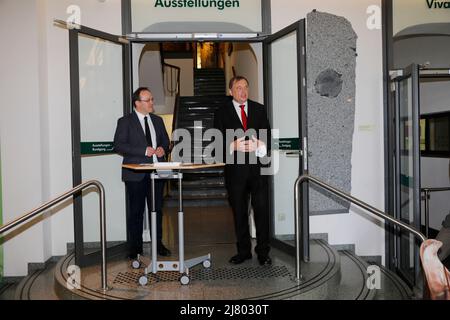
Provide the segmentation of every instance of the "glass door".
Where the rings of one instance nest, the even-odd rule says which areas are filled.
[[[417,65],[411,65],[403,71],[401,76],[394,78],[395,94],[395,100],[396,148],[395,159],[396,167],[395,182],[396,198],[396,218],[420,230],[420,127],[419,123],[420,119],[419,80],[419,69]],[[396,236],[396,252],[397,270],[411,285],[415,285],[419,274],[419,245],[413,234],[397,229]]]
[[[271,185],[272,239],[274,244],[293,253],[295,248],[294,184],[298,176],[308,172],[307,164],[302,151],[306,149],[306,83],[305,42],[305,20],[301,20],[266,38],[264,44],[265,90],[265,101],[273,130],[272,139],[272,162],[273,174],[271,180]],[[306,214],[303,232],[304,240],[302,246],[304,255],[309,256],[309,226]],[[304,199],[308,199],[307,193],[304,193]],[[303,191],[307,192],[306,184]]]
[[[119,253],[125,253],[125,246],[127,238],[126,229],[126,211],[125,188],[121,178],[121,157],[113,152],[113,139],[117,120],[129,111],[130,102],[129,73],[129,46],[128,41],[119,37],[81,26],[79,29],[70,29],[71,96],[72,112],[73,183],[74,187],[89,180],[98,180],[104,185],[106,198],[106,221],[108,256],[115,255]],[[86,266],[100,261],[100,232],[98,194],[89,188],[74,197],[75,248],[76,263],[80,266]]]

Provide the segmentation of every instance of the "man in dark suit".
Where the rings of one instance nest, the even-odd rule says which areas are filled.
[[[230,143],[225,143],[224,154],[231,155],[231,162],[228,156],[225,168],[225,181],[230,204],[233,210],[235,229],[237,241],[237,253],[228,261],[233,264],[239,264],[252,257],[251,250],[251,240],[248,220],[249,198],[251,194],[251,204],[253,208],[256,231],[257,244],[255,249],[260,265],[270,265],[272,261],[268,254],[270,249],[269,244],[270,237],[269,233],[268,186],[268,176],[260,174],[263,164],[261,159],[266,156],[270,149],[270,126],[264,106],[256,102],[248,100],[249,84],[246,78],[240,76],[232,78],[229,85],[229,93],[234,98],[216,112],[214,121],[215,127],[221,131],[225,141],[226,130],[236,130]],[[260,137],[259,133],[266,129],[265,139]],[[256,161],[249,161],[253,157]],[[243,164],[238,161],[244,159]]]
[[[153,96],[149,88],[138,88],[132,97],[134,109],[130,114],[119,119],[114,138],[114,149],[124,157],[123,164],[134,164],[164,162],[169,151],[169,138],[161,117],[152,114],[154,110],[153,105]],[[150,173],[146,172],[139,172],[122,168],[122,179],[126,185],[129,208],[127,219],[128,251],[129,258],[136,259],[137,255],[143,253],[143,217],[146,199],[149,214],[152,210],[151,197],[152,199]],[[172,253],[162,244],[162,211],[164,180],[155,180],[155,206],[157,214],[157,253],[162,256],[168,256]]]

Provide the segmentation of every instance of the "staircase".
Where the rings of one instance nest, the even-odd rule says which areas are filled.
[[[175,128],[179,129],[183,128],[189,131],[192,137],[191,146],[191,158],[188,162],[203,163],[212,163],[213,159],[203,154],[209,154],[207,147],[211,144],[212,140],[203,138],[205,131],[213,127],[214,123],[214,114],[217,109],[225,105],[230,98],[225,95],[225,79],[223,70],[219,69],[197,69],[195,72],[195,97],[180,97],[180,101]],[[228,206],[227,194],[224,181],[224,168],[209,168],[185,172],[183,178],[183,205],[187,207]],[[164,204],[168,207],[178,206],[178,185],[176,181],[172,181],[170,185],[170,193]]]
[[[223,69],[194,69],[194,95],[197,96],[223,95],[226,95],[225,75]]]

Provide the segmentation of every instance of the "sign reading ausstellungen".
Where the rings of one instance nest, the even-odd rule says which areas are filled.
[[[131,0],[132,32],[139,33],[247,33],[258,33],[262,32],[262,0]]]
[[[236,0],[232,1],[233,0],[156,0],[154,7],[156,8],[160,7],[161,8],[215,8],[219,10],[223,10],[227,8],[240,8],[240,1]]]

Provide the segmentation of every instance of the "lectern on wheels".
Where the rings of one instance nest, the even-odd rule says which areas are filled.
[[[155,274],[159,271],[178,271],[180,274],[180,284],[185,285],[190,283],[189,269],[201,263],[205,269],[211,267],[211,255],[209,254],[184,261],[184,220],[182,190],[182,183],[183,175],[182,171],[187,170],[217,167],[223,166],[225,164],[202,165],[171,163],[159,163],[157,164],[133,165],[123,165],[124,168],[140,171],[152,171],[151,175],[152,193],[151,231],[152,245],[152,254],[150,266],[145,268],[144,274],[139,279],[139,283],[143,286],[148,283],[148,277],[149,273]],[[157,261],[157,219],[155,205],[155,199],[154,188],[156,179],[178,179],[179,193],[178,230],[179,228],[179,254],[178,261]],[[132,262],[133,268],[138,269],[141,265],[139,260]]]

